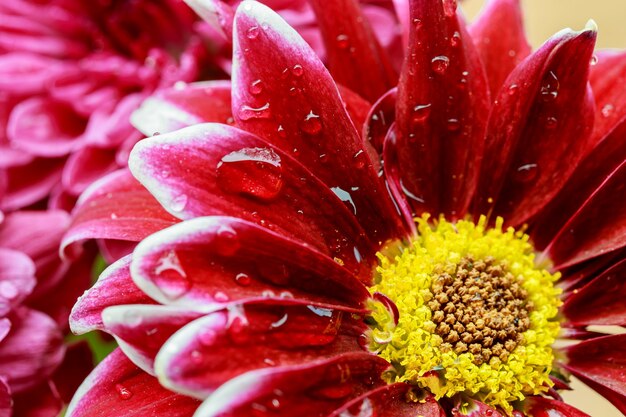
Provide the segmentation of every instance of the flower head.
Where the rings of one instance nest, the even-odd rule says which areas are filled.
[[[580,32],[562,30],[531,55],[523,36],[518,4],[510,0],[494,0],[469,31],[457,13],[455,1],[414,1],[398,11],[408,45],[396,86],[370,102],[394,67],[359,13],[329,14],[315,7],[323,33],[351,32],[347,38],[325,37],[326,49],[343,65],[327,69],[301,37],[270,9],[256,2],[243,2],[234,14],[232,84],[213,83],[160,92],[137,113],[136,121],[145,130],[157,120],[162,134],[140,141],[131,152],[129,167],[98,182],[82,196],[63,246],[68,253],[78,241],[94,238],[129,242],[128,255],[111,265],[74,307],[70,323],[77,333],[99,328],[115,335],[121,347],[96,369],[70,405],[70,417],[150,411],[185,416],[301,415],[314,416],[483,416],[586,415],[562,401],[558,393],[574,374],[624,410],[623,336],[594,333],[588,325],[624,325],[623,287],[615,277],[624,269],[624,210],[621,204],[626,150],[621,136],[624,92],[606,89],[619,72],[605,73],[605,65],[624,67],[624,55],[603,56],[591,67],[596,30],[592,23]],[[354,85],[360,95],[334,81],[357,72],[362,82]],[[610,103],[618,114],[606,116],[599,110]],[[578,342],[565,347],[555,344],[557,337]],[[354,5],[348,0],[334,2],[337,8]]]

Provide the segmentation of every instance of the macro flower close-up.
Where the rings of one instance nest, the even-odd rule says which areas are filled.
[[[582,381],[626,416],[626,280],[626,88],[626,52],[595,50],[598,28],[591,19],[582,30],[563,29],[533,51],[525,36],[519,0],[490,0],[470,25],[455,0],[221,2],[217,0],[187,0],[206,26],[203,33],[222,34],[223,50],[215,54],[226,77],[195,83],[170,83],[151,90],[124,123],[146,136],[130,150],[127,167],[94,180],[77,200],[59,251],[67,262],[84,259],[96,239],[111,263],[75,304],[68,319],[71,330],[79,335],[98,330],[111,334],[119,345],[85,379],[66,410],[66,417],[117,416],[242,417],[246,416],[385,417],[581,417],[589,415],[561,397],[574,380]]]

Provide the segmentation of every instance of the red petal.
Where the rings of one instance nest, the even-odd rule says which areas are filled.
[[[311,306],[247,306],[243,305],[211,314],[193,322],[180,331],[166,343],[157,358],[156,369],[160,379],[165,386],[198,398],[205,398],[225,382],[243,373],[269,367],[301,365],[352,351],[361,351],[357,338],[363,332],[365,325],[352,318],[350,314]],[[229,357],[238,359],[234,361],[223,359]]]
[[[372,166],[364,144],[344,108],[335,83],[315,54],[294,30],[268,8],[257,2],[246,2],[238,9],[235,19],[233,74],[233,113],[238,125],[293,155],[328,186],[350,194],[358,220],[375,242],[403,236],[402,226],[389,198]]]
[[[626,334],[619,334],[587,340],[566,348],[564,350],[567,355],[567,361],[563,366],[569,371],[576,376],[590,380],[606,389],[610,390],[616,395],[622,397],[626,397],[626,374],[623,369],[626,369]]]
[[[506,79],[516,66],[530,54],[531,48],[526,39],[523,24],[522,13],[519,0],[490,0],[484,7],[481,13],[474,23],[470,26],[469,30],[485,67],[492,97],[494,99]]]
[[[121,170],[105,177],[93,184],[81,197],[78,202],[73,214],[72,224],[63,239],[61,250],[67,255],[68,246],[86,239],[107,239],[131,241],[138,241],[155,232],[178,222],[178,220],[167,213],[144,187],[133,178],[127,170]]]
[[[0,378],[0,417],[11,417],[12,413],[13,406],[13,402],[10,388],[4,378]]]
[[[57,157],[66,155],[76,149],[86,126],[86,120],[74,112],[69,105],[48,99],[38,98],[31,98],[20,103],[12,110],[7,129],[7,135],[13,146],[26,151],[33,155],[45,157]]]
[[[101,315],[104,309],[111,306],[130,304],[145,304],[154,302],[132,282],[129,271],[130,255],[117,261],[102,272],[96,284],[77,299],[70,316],[70,326],[73,333],[78,334],[83,334],[96,329],[103,330],[104,326]]]
[[[626,161],[624,161],[604,182],[576,213],[565,224],[549,246],[544,251],[554,263],[556,268],[563,268],[618,249],[626,245],[626,206],[624,206],[624,193],[626,181]]]
[[[254,300],[258,301],[294,299],[298,303],[306,302],[332,306],[337,304],[355,308],[361,307],[369,295],[368,290],[346,270],[334,261],[299,242],[286,238],[243,220],[226,217],[204,217],[186,221],[178,225],[154,234],[140,243],[134,252],[131,270],[134,281],[150,296],[164,304],[185,306],[207,311],[237,302]]]
[[[563,226],[616,169],[626,160],[626,141],[623,140],[626,134],[626,118],[609,133],[607,137],[594,148],[589,153],[576,167],[572,175],[564,186],[552,200],[539,214],[537,218],[533,220],[531,235],[536,249],[544,249],[556,235]]]
[[[184,0],[202,19],[208,23],[225,38],[230,41],[233,30],[232,29],[232,24],[234,16],[234,12],[231,7],[223,1],[215,0]]]
[[[7,379],[12,391],[16,393],[32,388],[50,376],[55,369],[62,361],[65,351],[62,335],[55,322],[46,315],[37,311],[24,308],[11,316],[12,327],[8,335],[0,344],[0,374]]]
[[[109,173],[118,169],[119,167],[115,159],[116,149],[106,149],[90,146],[86,146],[72,154],[68,159],[63,171],[62,182],[64,189],[73,195],[77,196],[81,193],[91,184],[100,178]]]
[[[575,408],[560,401],[536,396],[529,397],[524,401],[525,413],[534,417],[590,417],[589,415]]]
[[[58,417],[64,406],[63,401],[60,397],[53,383],[46,381],[34,388],[22,393],[13,396],[14,405],[13,416],[16,417]]]
[[[64,159],[62,158],[36,158],[32,162],[22,165],[9,167],[6,171],[7,183],[7,188],[4,192],[1,202],[0,209],[10,211],[25,207],[44,199],[60,181]]]
[[[507,414],[502,414],[495,409],[479,401],[463,396],[462,397],[455,399],[455,404],[452,410],[452,415],[455,416],[482,417],[486,416],[495,417],[503,417]]]
[[[376,38],[369,24],[356,0],[342,0],[330,2],[319,0],[315,0],[310,2],[315,12],[325,44],[329,69],[335,80],[351,89],[370,101],[374,101],[395,84],[397,77],[389,62],[385,52]]]
[[[233,417],[253,415],[255,409],[262,407],[260,411],[272,412],[275,416],[325,416],[338,408],[343,404],[380,384],[379,377],[389,364],[375,355],[364,353],[351,353],[315,363],[276,368],[268,368],[249,372],[231,380],[222,386],[204,402],[198,410],[196,417]]]
[[[93,353],[87,341],[83,340],[69,345],[63,361],[53,375],[54,384],[60,397],[64,402],[68,403],[82,382],[89,374],[94,367]]]
[[[442,409],[434,398],[430,396],[423,401],[416,402],[408,401],[406,395],[411,389],[410,385],[398,383],[397,384],[387,385],[368,392],[344,405],[332,413],[327,417],[368,416],[401,417],[413,416],[432,417],[446,417],[446,412]]]
[[[121,349],[131,361],[148,373],[154,374],[154,360],[164,343],[177,331],[186,324],[200,316],[200,314],[183,308],[157,305],[117,305],[105,309],[102,314],[102,318],[104,325],[104,331],[114,335]]]
[[[589,63],[597,33],[594,28],[576,32],[566,30],[557,34],[514,70],[507,80],[495,102],[489,122],[485,152],[477,194],[477,214],[492,213],[503,217],[508,224],[519,225],[536,213],[552,199],[573,171],[577,163],[593,146],[589,139],[593,115],[593,103],[587,83]]]
[[[231,84],[227,81],[211,81],[199,83],[187,84],[177,87],[161,90],[144,101],[139,109],[134,112],[131,119],[134,126],[148,137],[158,133],[163,134],[196,124],[206,122],[228,123],[233,121],[231,106]]]
[[[604,272],[584,287],[574,290],[567,298],[562,308],[562,312],[570,323],[577,325],[619,325],[626,326],[626,304],[624,300],[626,296],[626,260],[623,260]]]
[[[395,120],[395,109],[397,94],[397,88],[393,88],[387,92],[376,101],[368,113],[364,127],[363,137],[367,139],[378,153],[381,156],[383,152],[383,142],[392,124]]]
[[[609,132],[613,129],[616,124],[621,123],[626,115],[626,102],[623,85],[624,80],[626,76],[626,53],[622,51],[604,51],[597,54],[597,63],[591,67],[590,77],[590,81],[596,102],[596,113],[593,137],[594,142],[600,140]]]
[[[83,383],[70,404],[66,414],[69,417],[117,417],[121,416],[130,417],[191,417],[200,403],[196,400],[174,393],[162,388],[157,379],[144,372],[127,359],[119,349],[112,353],[102,362],[98,366]]]
[[[208,215],[225,215],[239,217],[259,224],[267,228],[308,243],[330,256],[338,257],[353,270],[361,269],[364,279],[369,280],[372,266],[376,263],[373,246],[349,209],[357,210],[355,194],[338,188],[331,191],[294,159],[253,135],[232,127],[216,124],[202,124],[141,141],[132,152],[129,165],[134,174],[172,214],[184,219]]]
[[[396,188],[416,197],[409,200],[415,213],[429,212],[436,214],[442,213],[452,218],[461,218],[465,215],[475,188],[478,171],[477,157],[482,153],[486,123],[490,101],[488,87],[483,68],[477,53],[463,23],[456,15],[456,2],[424,0],[410,1],[412,26],[410,32],[409,46],[398,87],[398,97],[396,106],[397,152],[397,167],[390,167],[389,172],[398,172],[400,176],[388,178]]]
[[[35,286],[36,282],[35,275],[35,266],[31,259],[22,252],[4,248],[0,248],[0,317],[4,317],[15,307],[19,305],[31,292]]]

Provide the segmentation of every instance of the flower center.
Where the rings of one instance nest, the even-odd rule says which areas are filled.
[[[512,411],[510,403],[548,390],[551,384],[549,377],[554,357],[551,347],[559,331],[558,312],[560,290],[553,286],[560,274],[551,274],[546,268],[535,264],[535,252],[526,234],[511,228],[502,230],[503,219],[497,219],[495,227],[487,228],[484,216],[476,224],[465,220],[451,223],[442,218],[434,222],[426,215],[417,220],[418,234],[397,256],[379,254],[380,264],[375,285],[370,288],[372,294],[381,293],[393,301],[398,310],[397,324],[392,312],[382,303],[372,300],[369,336],[369,349],[391,362],[393,369],[386,377],[391,382],[407,382],[430,391],[438,398],[465,394],[491,405]]]

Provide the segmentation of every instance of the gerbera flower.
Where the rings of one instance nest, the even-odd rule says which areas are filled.
[[[68,403],[80,382],[93,367],[90,350],[85,343],[66,345],[62,334],[67,331],[67,319],[72,300],[88,285],[90,265],[83,259],[73,265],[62,261],[57,254],[60,240],[69,223],[69,215],[64,211],[19,211],[0,217],[0,414],[7,416],[30,416],[53,417],[58,415],[63,405]]]
[[[592,56],[596,33],[593,23],[580,32],[562,30],[531,55],[523,34],[517,1],[495,0],[469,32],[457,14],[455,1],[410,1],[401,20],[406,23],[407,50],[398,85],[373,105],[337,84],[309,46],[276,14],[257,2],[243,2],[234,16],[232,86],[210,84],[155,96],[151,109],[162,120],[162,134],[139,142],[131,154],[129,168],[101,180],[82,196],[63,246],[68,254],[79,240],[95,238],[140,242],[131,254],[112,264],[72,310],[71,326],[78,333],[100,328],[115,335],[121,346],[91,374],[71,403],[68,415],[283,416],[505,416],[587,415],[562,401],[557,390],[566,389],[571,374],[581,379],[625,412],[624,336],[591,331],[589,325],[625,325],[624,286],[619,279],[624,267],[624,187],[623,91],[613,85],[623,75],[624,54]],[[360,52],[378,50],[375,37],[353,36],[345,65],[360,63]],[[359,30],[362,20],[356,13],[319,19],[329,29]],[[206,123],[166,132],[198,121],[221,122],[230,103],[234,125]],[[365,83],[385,66],[380,62],[360,70]],[[555,344],[559,337],[577,342],[565,347]],[[344,48],[344,42],[326,42],[326,48]]]

